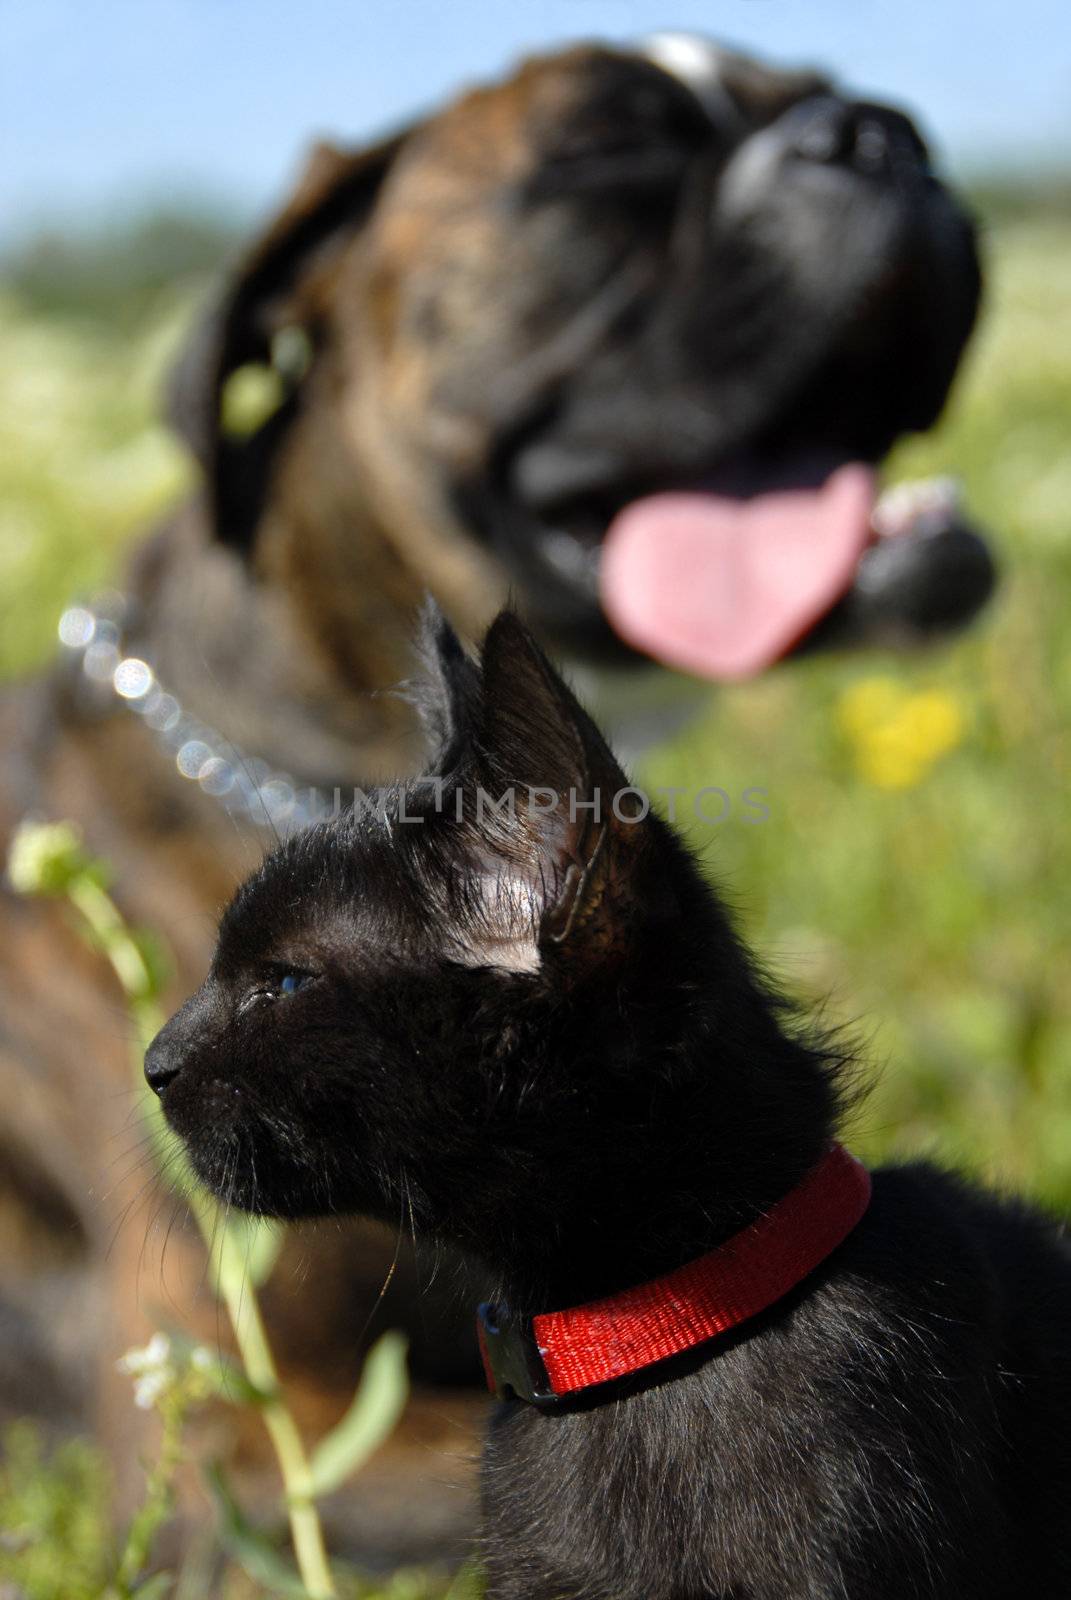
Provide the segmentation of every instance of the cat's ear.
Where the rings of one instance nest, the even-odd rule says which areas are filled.
[[[422,607],[416,643],[421,672],[412,687],[411,696],[427,742],[425,769],[429,776],[450,774],[458,768],[470,749],[477,731],[481,700],[480,676],[478,666],[467,654],[455,631],[430,594]]]
[[[487,791],[484,826],[486,839],[525,874],[539,903],[538,942],[541,952],[568,947],[571,958],[583,952],[607,954],[626,937],[637,866],[650,847],[646,799],[631,784],[597,728],[521,622],[511,613],[502,613],[491,628],[482,653],[483,699],[477,755],[480,781]]]

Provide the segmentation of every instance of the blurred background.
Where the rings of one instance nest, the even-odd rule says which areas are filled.
[[[647,783],[766,789],[769,822],[695,829],[695,840],[767,962],[787,986],[859,1032],[879,1079],[853,1134],[862,1155],[927,1152],[1071,1210],[1071,841],[1071,649],[1071,16],[1057,0],[1005,4],[923,0],[721,0],[719,6],[596,0],[364,7],[310,0],[300,8],[261,0],[100,0],[91,10],[48,0],[3,6],[3,167],[0,173],[0,674],[22,675],[50,657],[62,608],[113,574],[123,545],[184,490],[190,464],[157,419],[161,377],[193,310],[246,228],[286,190],[305,145],[322,133],[354,144],[532,49],[574,37],[631,38],[657,27],[697,28],[776,59],[812,61],[915,112],[981,220],[989,284],[984,319],[942,426],[895,455],[891,477],[950,473],[961,479],[972,516],[992,536],[1004,570],[1000,595],[968,636],[931,655],[845,657],[795,664],[748,685],[711,692],[705,715],[646,761]],[[0,1528],[18,1490],[0,1475]]]

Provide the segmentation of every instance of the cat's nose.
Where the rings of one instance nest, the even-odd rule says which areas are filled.
[[[144,1072],[147,1083],[157,1096],[161,1096],[181,1070],[181,1049],[175,1042],[167,1038],[165,1028],[151,1043],[145,1055]]]

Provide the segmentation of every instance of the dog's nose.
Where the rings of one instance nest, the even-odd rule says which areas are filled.
[[[181,1053],[175,1043],[167,1039],[165,1028],[151,1043],[146,1053],[144,1063],[144,1072],[147,1083],[157,1096],[161,1096],[169,1085],[178,1075],[181,1069]]]
[[[929,163],[926,146],[908,117],[894,109],[863,101],[845,101],[832,96],[817,96],[802,102],[786,115],[784,133],[794,154],[808,161],[846,165],[868,174],[886,176],[906,166],[919,170]]]

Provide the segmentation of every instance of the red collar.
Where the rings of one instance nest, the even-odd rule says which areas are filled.
[[[801,1282],[840,1245],[865,1214],[871,1195],[870,1173],[842,1146],[835,1143],[814,1169],[762,1217],[706,1255],[662,1277],[623,1292],[567,1310],[536,1315],[529,1325],[511,1324],[494,1305],[479,1307],[478,1335],[489,1389],[503,1398],[519,1398],[541,1405],[638,1371],[740,1326],[780,1300]]]

